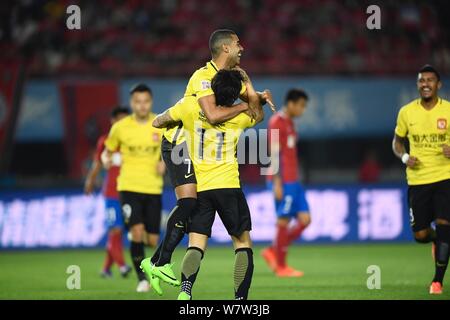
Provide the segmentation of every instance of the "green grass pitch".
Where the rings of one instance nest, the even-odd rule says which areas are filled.
[[[429,245],[407,244],[304,245],[297,245],[291,248],[289,254],[289,264],[306,272],[303,278],[276,278],[268,269],[260,255],[261,246],[255,247],[255,270],[249,298],[256,299],[450,299],[450,281],[446,281],[448,289],[442,296],[429,296],[428,287],[433,275],[434,269]],[[103,279],[98,276],[104,257],[104,250],[76,250],[52,251],[4,251],[0,253],[0,299],[175,299],[178,292],[176,288],[164,285],[165,294],[161,297],[152,292],[139,294],[135,292],[136,280],[134,273],[127,279],[121,279],[115,266],[113,270],[115,276],[111,279]],[[233,299],[233,270],[234,254],[231,247],[210,247],[205,255],[193,293],[193,299]],[[81,290],[67,290],[66,285],[67,275],[66,270],[69,265],[78,265],[81,269]],[[370,265],[378,265],[381,269],[381,289],[369,290],[366,285],[369,275],[366,268]],[[178,273],[184,249],[176,249],[174,256],[176,270]]]

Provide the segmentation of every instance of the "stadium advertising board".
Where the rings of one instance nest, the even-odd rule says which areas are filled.
[[[28,248],[91,247],[104,245],[106,232],[104,203],[101,195],[87,196],[73,191],[64,192],[12,193],[0,195],[0,249]],[[303,234],[300,241],[314,243],[360,242],[385,241],[410,241],[409,218],[406,202],[406,190],[400,186],[382,186],[378,187],[354,186],[338,187],[309,187],[306,196],[311,208],[312,224]],[[252,215],[253,230],[252,235],[255,242],[265,242],[273,240],[275,220],[274,207],[271,193],[261,187],[244,189]],[[229,237],[218,218],[213,225],[212,243],[229,243]],[[163,194],[164,214],[166,217],[174,202],[173,192],[168,189]],[[165,218],[161,222],[165,226]]]

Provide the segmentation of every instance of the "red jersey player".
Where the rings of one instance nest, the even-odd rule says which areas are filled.
[[[277,228],[275,238],[271,247],[266,248],[262,252],[263,257],[271,269],[277,276],[284,277],[299,277],[303,275],[303,272],[295,270],[287,265],[286,260],[288,246],[300,236],[303,231],[310,223],[310,217],[308,204],[305,197],[305,192],[299,181],[298,159],[296,146],[297,136],[293,119],[300,116],[304,113],[308,99],[307,95],[304,91],[297,89],[291,89],[286,95],[284,108],[269,119],[269,139],[273,130],[278,130],[279,137],[278,141],[270,141],[271,157],[272,161],[271,166],[271,175],[268,176],[267,182],[268,186],[274,193],[277,217]],[[296,223],[293,227],[289,228],[289,224],[292,218],[297,219]]]
[[[100,276],[105,277],[112,277],[111,268],[114,262],[118,265],[121,274],[124,278],[131,272],[131,267],[125,264],[123,253],[122,237],[123,221],[116,185],[117,178],[120,171],[120,154],[118,151],[113,157],[113,164],[108,171],[103,182],[102,193],[105,199],[105,206],[107,215],[106,219],[108,227],[108,236],[106,249],[107,253],[102,271]],[[101,155],[105,147],[104,143],[108,136],[105,134],[98,139],[96,152],[93,163],[87,176],[84,189],[86,194],[90,194],[93,192],[96,179],[102,168]],[[111,111],[111,124],[113,124],[129,114],[128,108],[118,106]]]

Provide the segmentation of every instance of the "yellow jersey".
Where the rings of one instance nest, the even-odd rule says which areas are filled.
[[[157,171],[158,164],[161,160],[161,151],[160,147],[162,139],[162,130],[153,127],[152,122],[156,115],[151,113],[149,119],[146,123],[139,123],[133,114],[128,116],[117,122],[113,125],[105,142],[106,148],[111,151],[115,151],[119,147],[122,157],[122,163],[120,172],[117,182],[117,190],[134,192],[148,194],[161,194],[163,186],[163,178]]]
[[[439,97],[437,104],[430,110],[426,110],[421,104],[420,99],[417,99],[402,107],[399,112],[395,132],[398,136],[408,138],[410,146],[410,155],[418,158],[420,161],[416,168],[406,168],[408,185],[414,185],[427,184],[450,179],[450,160],[443,155],[442,144],[450,144],[450,131],[449,127],[450,117],[450,103]]]
[[[208,123],[196,98],[191,96],[182,99],[168,111],[172,119],[176,121],[182,121],[189,154],[193,163],[197,182],[197,192],[209,190],[228,188],[240,188],[239,171],[237,157],[237,146],[239,137],[243,130],[254,125],[255,121],[245,113],[241,113],[232,119],[223,123],[214,126]]]
[[[183,97],[195,97],[197,100],[201,98],[207,96],[215,94],[211,88],[211,82],[213,78],[218,71],[216,64],[211,60],[203,67],[195,71],[189,80]],[[164,137],[169,141],[177,145],[185,141],[182,125],[167,129],[164,133]],[[240,95],[244,94],[246,90],[246,86],[243,82],[242,84]]]

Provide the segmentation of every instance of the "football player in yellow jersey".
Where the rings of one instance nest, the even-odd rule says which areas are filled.
[[[176,192],[177,202],[168,219],[165,236],[158,249],[150,259],[145,259],[142,263],[142,268],[150,273],[152,269],[165,281],[173,285],[179,285],[170,264],[172,253],[184,236],[185,230],[185,222],[196,205],[197,191],[196,174],[188,153],[184,135],[183,125],[181,122],[165,131],[161,147],[162,155],[168,171],[171,182]],[[212,59],[203,67],[194,72],[187,85],[184,97],[198,102],[205,116],[205,120],[211,124],[217,124],[228,120],[243,112],[249,112],[254,117],[255,111],[250,110],[247,103],[239,103],[229,108],[218,103],[211,87],[211,80],[220,69],[230,69],[238,66],[244,49],[240,43],[237,34],[231,30],[221,29],[213,32],[210,37],[209,43]],[[272,99],[270,91],[266,90],[257,94],[262,103]],[[248,95],[246,91],[246,86],[242,84],[238,94],[242,101],[248,101]],[[161,289],[156,282],[151,286],[158,294],[162,294]]]
[[[137,292],[145,292],[149,290],[149,285],[145,273],[140,270],[140,263],[144,258],[144,237],[147,237],[147,243],[152,247],[156,247],[159,238],[161,215],[161,197],[163,185],[164,164],[161,160],[161,152],[160,147],[163,131],[153,127],[152,122],[156,115],[151,112],[153,100],[150,88],[143,84],[139,84],[130,90],[130,103],[132,110],[132,114],[115,123],[112,127],[105,142],[105,151],[102,157],[102,161],[107,168],[111,165],[113,152],[120,148],[122,159],[121,170],[117,180],[117,189],[119,193],[124,221],[131,234],[130,250],[132,260],[139,280]]]
[[[264,115],[259,98],[246,74],[241,70],[220,70],[213,78],[211,86],[215,94],[215,100],[222,105],[231,105],[238,97],[242,80],[245,79],[249,102],[254,114],[242,113],[227,121],[219,124],[213,125],[208,122],[199,103],[191,97],[186,97],[163,114],[158,116],[153,123],[156,127],[164,127],[179,121],[183,121],[188,149],[192,159],[198,182],[197,208],[191,215],[188,225],[189,239],[189,245],[182,264],[182,280],[179,300],[192,298],[191,290],[197,276],[214,220],[216,210],[232,239],[235,250],[235,267],[234,278],[236,299],[247,299],[253,272],[253,254],[250,236],[251,224],[250,212],[244,195],[240,187],[238,164],[236,156],[236,149],[239,137],[243,130],[254,125],[262,120]]]
[[[443,290],[443,281],[449,258],[450,234],[450,102],[438,96],[438,92],[442,85],[439,74],[431,65],[426,65],[418,72],[417,87],[421,98],[414,100],[400,109],[398,116],[393,143],[393,152],[407,166],[408,200],[410,212],[410,220],[415,239],[420,243],[432,243],[435,262],[435,275],[429,289],[430,294],[441,294]],[[407,139],[409,143],[409,152],[406,151],[405,143]],[[435,222],[435,231],[431,226],[431,222]]]

